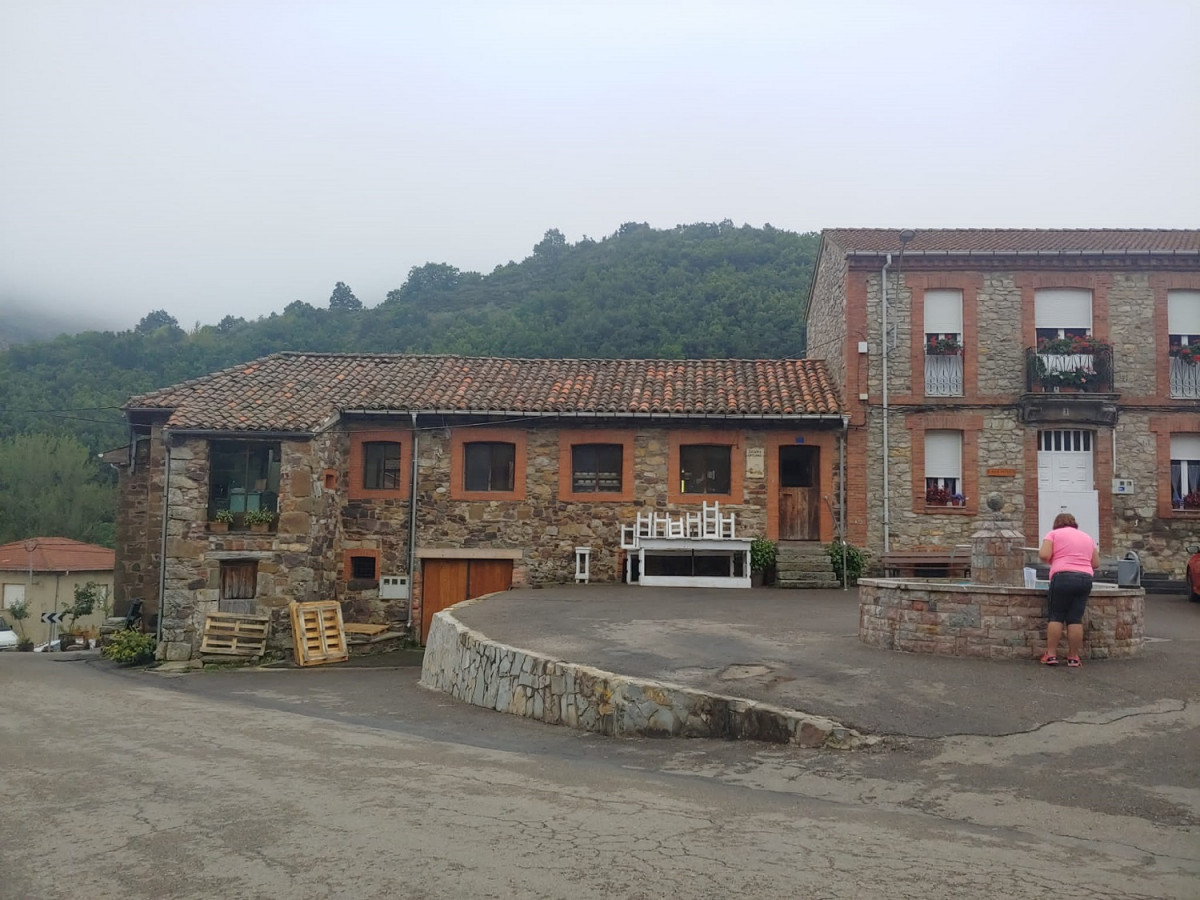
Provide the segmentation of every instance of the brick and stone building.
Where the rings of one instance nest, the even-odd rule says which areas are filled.
[[[943,230],[833,229],[824,232],[808,305],[808,357],[824,361],[844,400],[847,417],[847,538],[878,557],[885,551],[938,554],[970,542],[990,493],[1001,493],[1028,546],[1035,546],[1056,514],[1066,507],[1099,541],[1103,556],[1121,558],[1135,550],[1146,572],[1179,578],[1200,522],[1200,230]]]
[[[590,579],[616,582],[624,576],[621,530],[643,510],[679,515],[713,502],[737,517],[738,535],[823,544],[834,538],[844,425],[841,401],[824,363],[806,360],[529,360],[420,356],[281,353],[129,400],[125,410],[133,439],[121,466],[116,587],[118,602],[143,597],[152,616],[161,609],[161,654],[170,659],[195,656],[205,615],[214,611],[270,614],[284,636],[288,602],[338,598],[348,621],[400,624],[422,638],[433,613],[451,603],[514,585],[573,581],[577,546],[590,548]],[[256,518],[268,519],[266,532],[251,527]]]

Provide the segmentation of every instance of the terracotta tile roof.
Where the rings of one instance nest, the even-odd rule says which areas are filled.
[[[522,359],[360,354],[319,354],[284,352],[130,399],[125,410],[173,410],[167,425],[176,429],[309,432],[319,428],[341,411],[514,413],[536,415],[713,415],[739,417],[840,415],[841,410],[834,384],[822,362],[811,360],[702,360]]]
[[[53,573],[58,572],[111,572],[115,565],[115,555],[113,550],[100,546],[59,537],[38,537],[27,540],[0,545],[0,571],[28,571],[32,565],[33,572]],[[33,548],[31,552],[26,546],[27,542]]]
[[[1014,254],[1200,254],[1200,230],[1068,229],[915,229],[914,237],[905,245],[905,255],[962,253],[995,255]],[[823,236],[848,254],[898,254],[901,246],[899,236],[902,229],[825,229]]]

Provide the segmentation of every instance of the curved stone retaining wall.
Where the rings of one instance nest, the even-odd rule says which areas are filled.
[[[836,749],[854,749],[876,741],[829,719],[748,700],[711,694],[679,686],[619,675],[547,657],[498,643],[460,623],[448,609],[435,614],[425,648],[421,684],[473,705],[577,729],[609,735],[675,736],[757,740]]]
[[[955,656],[1027,659],[1038,657],[1045,647],[1047,590],[993,585],[970,585],[889,579],[859,579],[860,614],[859,637],[864,643],[884,649]],[[1144,589],[1095,586],[1088,602],[1084,622],[1084,657],[1092,659],[1133,657],[1144,650]]]

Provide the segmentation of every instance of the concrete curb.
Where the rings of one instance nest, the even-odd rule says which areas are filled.
[[[450,608],[435,614],[427,639],[420,684],[476,706],[600,734],[737,739],[794,744],[806,748],[858,749],[878,744],[879,738],[862,734],[828,718],[745,699],[705,692],[677,685],[621,675],[556,659],[496,642],[460,623]],[[483,597],[455,605],[461,607],[487,599]]]

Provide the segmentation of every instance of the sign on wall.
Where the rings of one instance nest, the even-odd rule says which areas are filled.
[[[750,478],[761,478],[765,477],[765,448],[747,448],[746,453],[746,476]]]

